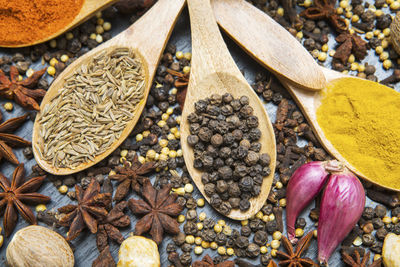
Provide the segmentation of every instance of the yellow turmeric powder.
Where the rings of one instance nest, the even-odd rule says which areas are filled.
[[[325,92],[320,106],[317,111],[317,119],[326,137],[343,157],[358,170],[376,184],[391,188],[400,189],[400,94],[392,89],[374,82],[349,78],[342,78],[329,83]]]

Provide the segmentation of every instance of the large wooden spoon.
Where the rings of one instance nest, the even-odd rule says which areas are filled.
[[[40,135],[40,123],[37,118],[34,124],[32,141],[35,158],[39,165],[46,171],[53,174],[60,175],[72,174],[92,166],[102,160],[115,150],[128,136],[136,124],[141,114],[146,102],[147,97],[149,93],[159,60],[175,24],[176,20],[185,4],[185,0],[159,0],[147,13],[125,31],[79,58],[64,70],[52,84],[45,96],[41,104],[40,109],[42,110],[52,99],[63,86],[65,78],[69,76],[73,73],[83,64],[91,60],[95,55],[104,50],[111,51],[117,47],[126,47],[134,49],[142,59],[145,71],[145,88],[143,100],[142,98],[126,127],[123,131],[120,138],[115,141],[107,151],[95,157],[93,161],[83,163],[75,168],[57,168],[45,161],[37,150],[37,145],[42,137]]]
[[[284,46],[285,41],[293,38],[291,34],[285,30],[265,13],[243,0],[211,0],[215,16],[220,26],[238,43],[244,48],[244,50],[260,61],[264,65],[269,64],[268,59],[263,56],[266,52],[279,55],[284,54],[286,49],[292,48]],[[312,127],[317,138],[326,150],[337,159],[345,163],[347,167],[359,176],[382,187],[400,192],[400,189],[388,184],[380,184],[363,174],[352,165],[343,157],[326,137],[317,120],[317,110],[321,104],[321,101],[326,90],[326,88],[321,91],[316,91],[304,90],[283,77],[289,74],[285,72],[280,72],[278,77],[282,83],[289,91],[305,115],[308,121]],[[328,84],[340,78],[353,79],[359,79],[319,66]],[[287,60],[295,64],[303,59],[301,54],[300,58],[295,56]],[[266,29],[268,35],[266,36],[259,32],[260,27]],[[274,40],[277,44],[270,46],[266,39]],[[297,70],[298,75],[302,75],[307,67]],[[254,47],[254,43],[261,44]],[[255,21],[249,18],[257,18]],[[244,23],[246,26],[244,31],[243,27]],[[281,30],[275,30],[278,26]],[[282,60],[283,64],[289,64]],[[249,34],[252,38],[248,39]],[[308,78],[313,79],[313,77]]]
[[[30,46],[45,42],[54,38],[64,33],[82,23],[92,16],[93,14],[110,6],[119,0],[84,0],[81,9],[78,14],[71,22],[55,32],[50,35],[40,39],[27,43],[15,45],[0,45],[3,47],[7,47],[11,48],[22,47]]]
[[[249,97],[251,106],[253,107],[255,115],[259,118],[259,127],[262,133],[260,141],[262,145],[261,153],[268,153],[271,157],[271,174],[264,178],[261,191],[258,197],[250,199],[251,207],[246,213],[239,210],[232,210],[228,217],[238,220],[248,219],[260,210],[268,196],[273,178],[276,161],[276,155],[275,138],[272,126],[266,111],[258,97],[242,75],[228,51],[214,18],[209,0],[188,0],[188,5],[190,14],[192,41],[192,51],[191,72],[189,84],[184,107],[182,114],[181,135],[181,142],[184,158],[189,172],[192,178],[201,192],[208,201],[210,201],[204,191],[204,185],[201,180],[201,176],[202,172],[193,167],[193,159],[194,161],[193,149],[188,145],[187,140],[188,135],[190,135],[188,122],[186,120],[188,115],[194,111],[194,103],[199,100],[204,99],[215,93],[222,94],[229,92],[236,98],[245,95]]]

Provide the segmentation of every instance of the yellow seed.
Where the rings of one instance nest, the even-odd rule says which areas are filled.
[[[306,0],[303,2],[303,6],[306,8],[310,7],[312,5],[312,1],[310,0]]]
[[[374,261],[376,261],[380,259],[381,258],[383,257],[379,254],[375,254],[373,258]]]
[[[68,55],[65,54],[61,56],[60,59],[62,62],[67,62],[69,59]]]
[[[123,162],[127,161],[126,157],[120,157],[120,161],[119,159],[120,163],[125,163]]]
[[[226,254],[226,250],[225,247],[221,246],[219,247],[218,247],[217,251],[219,255],[225,255]]]
[[[154,158],[155,161],[158,161],[160,158],[160,154],[158,153],[157,152]]]
[[[203,207],[205,204],[205,202],[203,198],[201,198],[197,200],[197,206],[199,207]]]
[[[385,61],[384,59],[383,66],[385,69],[388,69],[392,67],[392,61],[390,59],[386,59]]]
[[[185,52],[184,54],[184,58],[190,61],[192,56],[192,53],[190,52]]]
[[[228,236],[230,236],[232,233],[232,229],[227,225],[226,225],[223,230],[223,233]]]
[[[167,135],[167,139],[169,140],[173,140],[176,139],[174,134],[171,133]]]
[[[203,248],[200,246],[196,246],[194,250],[194,253],[197,255],[199,255],[203,253]]]
[[[95,39],[97,43],[102,43],[103,42],[103,38],[99,33],[96,37],[96,39]]]
[[[382,54],[383,50],[383,47],[382,46],[378,46],[375,48],[375,52],[379,55]]]
[[[357,236],[353,242],[353,245],[356,246],[360,246],[362,243],[362,238],[359,236]]]
[[[386,37],[385,36],[383,33],[379,33],[381,34],[378,34],[377,38],[380,40],[382,40]]]
[[[374,36],[378,36],[381,32],[381,30],[377,29],[373,31],[374,35]]]
[[[4,239],[3,235],[0,235],[0,247],[2,247],[4,240]]]
[[[100,34],[104,33],[104,29],[101,25],[97,25],[96,28],[96,33],[99,34]]]
[[[217,243],[213,241],[213,242],[210,243],[210,248],[214,250],[218,248],[218,244]]]
[[[365,65],[363,64],[359,64],[358,67],[358,72],[364,72],[365,70]]]
[[[345,17],[349,19],[352,18],[353,14],[352,12],[346,12]]]
[[[268,215],[264,215],[262,219],[264,222],[268,222],[269,220],[269,216]]]
[[[354,15],[351,17],[351,21],[353,22],[357,22],[359,20],[359,16],[358,15]]]
[[[101,18],[102,17],[102,13],[103,12],[100,11],[96,12],[95,16],[98,18]]]
[[[241,223],[242,226],[244,226],[248,225],[248,220],[242,220]]]
[[[349,28],[349,33],[352,34],[356,33],[355,32],[355,30],[351,28],[350,30]]]
[[[389,41],[387,39],[383,39],[381,42],[381,45],[383,49],[386,49],[389,45]]]
[[[304,232],[304,230],[300,228],[297,228],[295,231],[295,235],[296,237],[300,237],[303,236]]]
[[[13,104],[10,102],[6,102],[4,105],[5,110],[8,111],[12,111],[13,109]]]
[[[177,116],[176,119],[175,119],[177,124],[180,124],[181,122],[181,116]]]
[[[327,52],[329,49],[329,48],[328,44],[323,44],[325,45],[322,45],[321,49],[323,52]]]
[[[313,237],[316,238],[317,238],[317,230],[314,230],[313,233]]]
[[[217,223],[214,227],[214,231],[217,233],[223,232],[222,231],[222,226],[218,224]]]
[[[340,1],[339,5],[341,6],[339,7],[346,8],[348,5],[348,1],[342,0],[344,1]]]
[[[178,128],[176,127],[174,127],[170,129],[170,132],[174,134],[177,132],[178,132]]]
[[[227,255],[232,256],[234,253],[234,249],[232,248],[227,248],[226,253]]]
[[[282,233],[279,231],[275,231],[273,234],[273,239],[276,240],[280,240],[282,237]]]
[[[157,122],[157,125],[162,128],[166,125],[166,122],[163,120],[161,120]]]
[[[270,253],[272,257],[276,257],[276,254],[277,250],[276,249],[272,249]]]
[[[204,221],[206,217],[206,213],[205,212],[201,212],[199,215],[199,221]]]
[[[190,73],[191,68],[189,67],[191,66],[185,66],[182,71],[183,71],[184,74],[186,74]]]
[[[268,250],[266,246],[261,246],[260,248],[260,252],[261,254],[265,254],[269,251]]]
[[[373,32],[368,32],[365,34],[365,38],[369,40],[370,39],[372,39],[374,35]]]
[[[66,194],[68,191],[68,187],[65,185],[63,185],[59,187],[58,190],[61,194]]]
[[[375,12],[375,16],[378,17],[382,16],[384,14],[382,10],[376,10]]]
[[[399,1],[395,1],[391,4],[390,5],[390,9],[394,10],[398,10],[400,7],[400,2]]]
[[[318,56],[318,60],[323,62],[324,61],[327,59],[327,54],[324,52],[320,52]]]
[[[333,57],[335,55],[336,51],[334,50],[330,50],[329,52],[329,56]]]
[[[196,237],[195,240],[195,244],[200,245],[201,245],[202,241],[202,238],[200,237]]]
[[[316,49],[314,49],[311,53],[314,58],[318,58],[320,51]]]
[[[351,63],[355,62],[355,58],[354,54],[351,54],[349,57],[348,62]]]
[[[170,92],[172,94],[177,94],[178,90],[177,88],[172,88]]]
[[[181,188],[173,188],[172,191],[179,195],[183,196],[185,193],[185,191],[183,187],[179,187]]]
[[[98,26],[99,25],[103,25],[104,23],[104,19],[102,18],[98,18],[97,21]]]
[[[279,200],[279,206],[284,207],[286,207],[286,198],[283,198]]]
[[[177,152],[174,150],[170,150],[169,154],[168,154],[170,158],[175,158],[177,156]]]
[[[280,6],[277,10],[277,15],[282,16],[284,15],[284,9],[281,7]]]
[[[169,116],[170,115],[173,114],[173,110],[174,111],[172,107],[169,107],[166,112]]]
[[[278,249],[280,246],[280,241],[278,240],[272,240],[270,244],[271,244],[271,248],[274,249]]]
[[[186,235],[185,242],[189,244],[193,244],[195,240],[194,236],[192,235],[188,235],[187,237]]]
[[[91,33],[93,34],[90,34],[89,38],[93,40],[95,40],[97,35],[95,33]]]
[[[178,60],[182,59],[184,56],[183,52],[181,51],[177,51],[175,55]]]
[[[185,216],[181,214],[181,216],[180,214],[177,218],[177,220],[179,223],[183,223],[185,220]]]
[[[217,224],[222,225],[220,226],[225,226],[226,224],[227,223],[223,220],[218,220]]]
[[[183,152],[182,149],[178,149],[177,152],[177,157],[182,157],[183,156]]]
[[[55,58],[51,58],[51,60],[49,62],[50,66],[54,66],[53,67],[58,63],[58,60]]]
[[[113,170],[111,170],[108,175],[111,176],[116,174],[117,173]]]
[[[67,35],[65,36],[67,40],[70,40],[74,38],[74,37],[73,33],[69,32],[65,34]]]
[[[258,213],[257,211],[256,218],[257,218],[261,220],[263,218],[264,214],[260,211]]]
[[[344,70],[340,73],[344,74],[348,74],[349,71],[348,70]]]
[[[148,137],[150,133],[150,131],[148,130],[146,130],[142,132],[142,137]]]
[[[192,184],[185,184],[184,188],[185,192],[190,193],[192,193],[194,189]]]
[[[379,57],[381,61],[383,61],[389,58],[389,53],[387,52],[383,52],[379,55],[381,56]]]
[[[168,145],[168,140],[164,139],[162,139],[159,141],[159,145],[164,148],[165,147]]]
[[[151,149],[147,151],[146,156],[147,157],[150,159],[154,159],[156,153],[155,150]]]
[[[275,216],[272,212],[269,216],[269,221],[274,221],[275,220]]]
[[[43,204],[38,204],[40,205],[37,205],[35,209],[36,209],[36,212],[44,211],[48,208]]]
[[[399,218],[397,217],[392,217],[392,223],[395,224],[399,222]]]
[[[302,31],[299,31],[298,33],[297,31],[296,38],[301,39],[305,36],[304,35]]]
[[[202,241],[201,246],[205,249],[210,248],[210,243],[206,241]]]
[[[390,35],[390,28],[386,28],[381,32],[387,37]]]
[[[180,136],[180,131],[176,132],[174,135],[175,139],[180,139],[181,135]]]
[[[139,155],[138,160],[141,164],[144,164],[145,162],[145,157],[141,156],[140,157]]]
[[[163,113],[161,117],[161,118],[163,121],[167,121],[169,117],[170,116],[166,113]]]
[[[104,22],[103,27],[105,31],[107,31],[111,30],[112,25],[111,24],[110,22]]]
[[[354,71],[358,69],[358,65],[355,61],[353,64],[352,62],[350,68],[353,72]]]
[[[57,43],[56,39],[52,39],[49,43],[50,47],[52,48],[56,48],[57,47]]]
[[[336,10],[336,13],[339,15],[343,14],[344,11],[342,7],[338,7]]]
[[[204,226],[203,227],[203,223],[199,222],[195,225],[197,225],[197,229],[201,231],[202,230]]]
[[[125,150],[121,150],[120,155],[122,157],[126,157],[128,154],[128,150],[124,149]]]

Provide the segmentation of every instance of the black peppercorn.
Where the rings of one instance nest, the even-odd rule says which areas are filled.
[[[250,237],[248,236],[250,236],[252,232],[250,227],[247,225],[241,227],[241,231],[240,232],[242,236]]]
[[[379,229],[378,229],[375,234],[375,236],[376,236],[378,240],[384,240],[386,236],[388,233],[388,231],[383,227]]]
[[[240,236],[235,239],[235,246],[239,248],[247,248],[248,244],[249,246],[249,241],[247,237],[243,236]]]
[[[261,246],[265,245],[268,240],[268,233],[264,231],[257,231],[254,235],[253,239],[254,243],[255,243],[260,246]]]

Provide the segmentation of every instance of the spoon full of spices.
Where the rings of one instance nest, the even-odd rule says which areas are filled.
[[[23,29],[18,24],[19,16],[24,16],[21,10],[13,10],[12,2],[19,2],[15,4],[22,4],[18,1],[11,1],[8,4],[11,12],[16,12],[16,14],[11,14],[11,20],[15,20],[9,27],[19,27],[19,29],[15,29],[15,34],[19,31],[26,32],[26,38],[21,38],[19,34],[18,40],[14,40],[9,36],[3,36],[0,40],[0,46],[3,47],[13,48],[30,46],[45,42],[54,38],[64,33],[82,23],[92,16],[93,14],[110,6],[119,0],[76,0],[76,1],[69,3],[71,1],[66,1],[52,4],[57,6],[52,6],[48,3],[45,3],[47,1],[42,1],[43,3],[33,3],[32,8],[37,10],[31,10],[26,12],[36,12],[35,16],[39,16],[39,14],[43,14],[44,18],[38,18],[32,21],[39,23],[35,27],[41,28],[35,30],[33,36],[31,28]],[[54,9],[63,9],[67,9],[62,11],[66,14],[62,18],[54,16]],[[52,21],[46,22],[47,25],[41,25],[47,18],[51,18],[53,15]],[[52,12],[47,11],[50,5]],[[46,10],[42,10],[41,8],[46,8]],[[47,4],[47,7],[42,6]]]
[[[283,77],[290,74],[282,71],[277,77],[288,90],[308,120],[318,140],[329,153],[337,159],[345,163],[347,167],[359,176],[373,183],[388,189],[400,191],[400,182],[398,178],[400,171],[398,156],[400,152],[399,141],[400,123],[395,114],[400,114],[400,94],[392,89],[378,83],[346,75],[320,66],[327,82],[326,87],[320,91],[312,91],[303,89]],[[246,51],[267,67],[270,63],[263,54],[267,52],[279,55],[286,53],[282,49],[292,49],[284,45],[297,40],[266,14],[252,5],[243,0],[211,0],[214,14],[219,25]],[[282,64],[291,64],[286,61],[295,63],[304,59],[302,55],[282,60]],[[275,40],[276,45],[270,45],[267,39]],[[305,69],[298,69],[297,73],[301,75]],[[254,42],[263,45],[254,46]],[[265,29],[267,36],[261,29]]]
[[[272,126],[263,104],[247,82],[236,65],[228,50],[212,14],[212,10],[209,0],[188,0],[188,5],[190,16],[192,40],[192,50],[191,71],[189,83],[182,116],[181,129],[181,143],[183,154],[187,168],[193,180],[206,199],[210,202],[210,198],[205,192],[205,186],[202,181],[202,176],[203,172],[194,167],[194,151],[187,141],[188,137],[191,133],[188,116],[195,111],[195,104],[215,94],[222,95],[230,93],[235,100],[244,95],[248,104],[254,112],[253,114],[258,118],[258,127],[261,133],[261,138],[257,141],[262,144],[259,153],[266,153],[270,156],[269,173],[261,179],[262,183],[259,194],[255,197],[250,198],[250,208],[244,212],[239,209],[232,209],[226,216],[232,219],[239,220],[244,220],[249,218],[258,212],[265,202],[268,196],[272,182],[276,163],[276,153],[275,138]]]
[[[160,57],[180,13],[185,4],[185,0],[159,0],[155,5],[128,29],[77,59],[62,72],[54,81],[42,101],[39,112],[34,124],[32,141],[35,158],[39,165],[47,172],[58,175],[72,174],[94,165],[108,156],[127,138],[139,119],[147,99]]]

